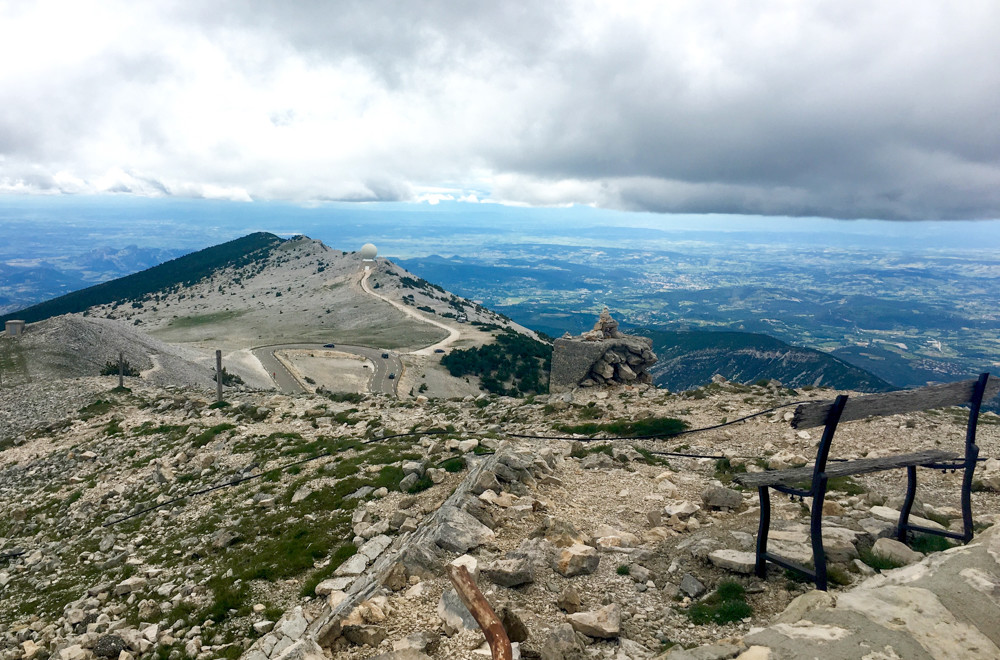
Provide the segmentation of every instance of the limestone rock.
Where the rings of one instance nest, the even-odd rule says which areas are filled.
[[[756,557],[754,553],[734,550],[730,549],[720,549],[709,553],[708,557],[712,564],[724,569],[743,574],[750,574],[754,572],[756,561]]]
[[[558,607],[570,614],[578,612],[582,609],[582,602],[579,592],[572,586],[567,586],[560,594],[556,602]]]
[[[482,568],[482,572],[485,577],[495,584],[506,587],[514,587],[533,582],[534,578],[533,568],[530,562],[523,558],[505,559],[494,562]]]
[[[605,639],[612,639],[619,636],[621,623],[621,608],[617,603],[613,603],[598,610],[571,614],[567,618],[573,629],[590,637]]]
[[[553,562],[553,569],[565,577],[590,574],[596,571],[600,560],[597,550],[593,547],[581,544],[574,544],[559,551]]]
[[[924,555],[911,549],[904,544],[896,540],[888,538],[879,538],[872,547],[873,554],[902,565],[908,565],[918,562],[923,559]]]
[[[557,626],[551,630],[540,651],[540,660],[582,660],[586,657],[583,647],[577,638],[574,629],[568,622]]]
[[[435,543],[443,549],[460,554],[485,543],[495,540],[495,533],[470,514],[452,506],[446,506],[441,509],[441,523],[434,536]]]
[[[743,498],[741,493],[735,490],[719,486],[710,486],[701,493],[702,502],[705,506],[711,508],[721,508],[736,509],[741,507],[743,503]]]
[[[478,630],[478,624],[452,587],[444,591],[438,603],[437,610],[438,617],[442,620],[444,632],[450,636],[462,630]]]
[[[835,606],[836,600],[828,591],[812,590],[793,599],[785,609],[771,623],[783,623],[794,624],[806,617],[811,612],[818,610],[831,608]]]

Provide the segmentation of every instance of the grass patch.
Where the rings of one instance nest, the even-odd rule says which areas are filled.
[[[953,543],[947,538],[942,536],[931,534],[915,534],[909,546],[914,550],[926,554],[934,552],[940,552],[953,547]]]
[[[79,409],[80,418],[85,421],[101,415],[109,411],[114,404],[110,401],[98,399],[92,403]]]
[[[208,406],[209,409],[218,409],[228,407],[232,404],[225,401],[218,401],[213,403]]]
[[[845,493],[848,495],[858,495],[866,493],[867,489],[853,480],[850,476],[844,476],[842,477],[836,477],[829,479],[827,485],[828,491],[836,491]]]
[[[457,457],[453,457],[441,462],[440,467],[450,473],[456,473],[464,470],[466,466],[464,459]]]
[[[321,392],[318,392],[326,395],[330,400],[335,402],[360,403],[366,396],[360,393],[336,392],[329,392],[325,390]]]
[[[878,571],[891,570],[902,566],[905,564],[875,554],[871,548],[859,548],[859,555],[861,560],[870,567]]]
[[[618,436],[664,436],[676,434],[688,428],[688,424],[681,420],[665,417],[650,417],[634,421],[620,420],[604,423],[590,422],[576,425],[560,424],[554,425],[553,428],[564,433],[591,435],[599,433],[606,433]]]
[[[181,329],[197,327],[231,320],[239,317],[247,312],[244,310],[226,310],[207,314],[181,317],[171,320],[167,327],[177,329]]]
[[[625,576],[630,574],[630,567],[626,564],[622,564],[617,567],[616,573],[621,576]]]
[[[699,625],[710,623],[722,624],[740,621],[752,615],[752,609],[746,600],[744,588],[737,582],[730,580],[723,580],[712,594],[688,609],[687,614],[692,622]]]
[[[316,572],[305,581],[300,591],[300,595],[304,597],[310,597],[315,596],[315,588],[324,580],[332,576],[337,568],[345,561],[357,553],[357,548],[352,542],[339,547],[331,554],[329,564]]]
[[[168,440],[177,440],[183,437],[187,431],[190,425],[165,425],[153,426],[152,422],[147,421],[133,430],[134,435],[139,436],[160,435],[158,434],[166,435]]]
[[[216,436],[225,431],[236,428],[233,424],[223,423],[209,428],[197,435],[192,440],[192,446],[198,448],[202,447],[210,443]]]
[[[570,457],[581,459],[591,454],[599,453],[603,453],[613,458],[613,449],[611,445],[596,445],[588,446],[581,443],[579,444],[575,444],[571,450]]]
[[[411,494],[415,494],[426,490],[434,485],[433,481],[425,474],[406,491]]]
[[[721,482],[728,485],[732,482],[735,475],[739,473],[746,473],[747,470],[745,464],[733,465],[728,457],[716,460],[714,477]]]

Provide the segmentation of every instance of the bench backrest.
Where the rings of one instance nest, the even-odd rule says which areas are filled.
[[[975,438],[981,404],[993,398],[1000,390],[1000,379],[984,373],[976,379],[909,390],[851,398],[846,395],[840,395],[834,400],[800,405],[796,409],[791,425],[795,428],[807,428],[825,426],[814,467],[814,479],[825,470],[832,440],[839,422],[952,406],[970,404],[970,409],[966,435],[966,458],[974,462],[978,454]]]
[[[969,404],[975,399],[977,383],[984,377],[989,378],[979,401],[988,401],[1000,391],[1000,379],[991,376],[987,373],[976,379],[880,394],[851,398],[846,405],[840,417],[840,421],[851,421],[873,416],[884,416],[937,408]],[[809,428],[826,425],[833,404],[832,400],[801,405],[797,407],[791,425],[798,429]]]

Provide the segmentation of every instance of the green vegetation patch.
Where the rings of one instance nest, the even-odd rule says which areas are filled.
[[[688,609],[687,614],[692,622],[699,625],[711,623],[721,624],[737,622],[752,615],[752,609],[746,600],[744,588],[737,582],[730,580],[721,581],[713,593]]]
[[[575,434],[594,435],[598,433],[605,433],[618,436],[663,436],[674,435],[688,428],[687,423],[681,420],[665,417],[648,417],[634,421],[618,420],[605,423],[597,423],[593,422],[573,425],[563,424],[554,425],[554,429],[566,433]]]
[[[871,548],[859,548],[859,554],[860,558],[864,563],[878,571],[891,570],[902,566],[905,564],[881,556],[874,553]]]
[[[225,431],[236,428],[233,424],[223,423],[209,428],[197,435],[192,440],[192,446],[198,448],[202,447],[210,443],[216,436]]]
[[[246,313],[246,310],[225,310],[206,314],[181,317],[171,320],[167,327],[177,329],[183,329],[218,323],[237,318]]]
[[[117,360],[108,360],[100,371],[100,375],[104,376],[115,375],[119,375],[120,366]],[[123,359],[121,365],[121,375],[129,377],[136,377],[140,375],[140,370],[130,364],[127,359]]]
[[[79,409],[80,418],[85,421],[101,415],[111,410],[114,404],[112,401],[98,399],[92,403]]]
[[[455,378],[473,375],[479,376],[482,389],[497,395],[517,396],[548,392],[548,375],[551,365],[552,346],[509,330],[505,330],[497,336],[495,342],[481,347],[462,350],[455,350],[441,358],[441,362]]]

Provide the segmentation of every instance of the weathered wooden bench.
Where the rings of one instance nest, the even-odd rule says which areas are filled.
[[[768,561],[807,576],[821,590],[827,590],[827,570],[822,539],[822,512],[828,481],[832,478],[903,468],[907,470],[907,488],[896,531],[898,540],[905,541],[909,532],[920,532],[950,537],[968,543],[973,534],[971,503],[971,488],[979,451],[976,441],[976,431],[981,404],[995,396],[1000,389],[1000,379],[984,373],[977,379],[916,389],[852,398],[842,394],[834,400],[800,405],[795,411],[791,426],[798,429],[825,426],[814,466],[736,475],[734,480],[747,487],[757,487],[760,501],[760,519],[756,550],[756,575],[765,579]],[[932,450],[894,456],[827,462],[836,427],[842,422],[957,405],[969,405],[964,455],[955,452]],[[911,524],[909,518],[917,488],[917,467],[947,470],[964,469],[961,493],[963,532],[959,533]],[[810,533],[814,568],[811,569],[769,552],[767,547],[770,524],[770,488],[791,496],[812,497]]]

